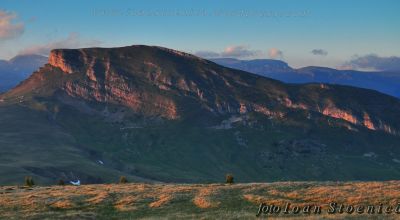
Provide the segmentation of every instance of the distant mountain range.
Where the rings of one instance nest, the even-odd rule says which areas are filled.
[[[313,66],[296,69],[291,68],[287,63],[279,60],[264,59],[250,60],[241,60],[230,58],[220,58],[216,59],[211,59],[211,61],[224,66],[249,72],[290,83],[309,83],[313,82],[346,85],[376,90],[399,98],[400,96],[400,71],[396,72],[366,72],[350,70],[340,70],[322,67],[313,67]]]
[[[48,58],[44,56],[38,55],[19,55],[9,60],[0,60],[0,93],[8,90],[16,86],[17,84],[31,75],[33,71],[37,70],[40,67],[47,63]]]
[[[116,48],[57,49],[52,51],[47,64],[37,70],[27,79],[0,97],[0,184],[13,184],[21,182],[25,176],[33,176],[36,182],[53,184],[59,179],[79,181],[83,183],[114,182],[122,175],[133,181],[192,182],[222,182],[226,173],[233,173],[236,182],[299,180],[383,180],[400,178],[400,99],[371,90],[339,85],[316,83],[302,85],[290,84],[240,70],[224,67],[213,62],[183,52],[161,47],[136,45]],[[270,68],[287,70],[291,68],[282,63],[272,63]]]

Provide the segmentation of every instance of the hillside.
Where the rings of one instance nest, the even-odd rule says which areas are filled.
[[[389,205],[395,210],[400,193],[398,181],[384,182],[288,182],[249,184],[235,184],[231,185],[219,184],[120,184],[69,186],[35,187],[31,188],[12,186],[0,187],[0,219],[161,219],[300,219],[398,219],[398,215],[394,211],[388,214],[384,212]],[[272,214],[261,214],[260,218],[255,218],[261,203],[272,204],[276,207],[281,206],[281,212]],[[298,207],[302,210],[310,205],[310,214],[293,214],[294,207]],[[355,210],[350,214],[346,212],[350,204],[355,209],[364,206],[363,214],[358,214]],[[328,214],[332,202],[338,203],[335,214]],[[314,214],[315,206],[321,206],[321,214]],[[367,211],[368,206],[374,206],[374,213],[369,215]],[[344,204],[343,213],[338,213],[340,204]],[[290,203],[287,214],[283,213],[287,203]],[[379,207],[382,203],[382,213],[378,214]]]
[[[12,184],[20,182],[26,174],[32,176],[41,184],[53,184],[59,179],[71,180],[78,179],[85,183],[101,183],[113,181],[121,175],[127,175],[132,181],[201,183],[218,181],[227,173],[234,173],[239,182],[246,182],[278,180],[385,180],[400,178],[399,138],[400,122],[400,100],[371,90],[325,84],[309,84],[301,85],[287,84],[243,71],[227,68],[189,54],[165,48],[138,45],[118,48],[54,49],[49,56],[49,63],[42,67],[15,88],[0,97],[0,184]]]

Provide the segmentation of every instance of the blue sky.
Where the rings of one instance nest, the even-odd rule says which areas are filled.
[[[296,67],[315,65],[333,67],[339,67],[350,60],[372,54],[382,57],[400,56],[400,1],[392,0],[363,0],[342,0],[330,1],[326,0],[216,1],[180,1],[176,0],[166,1],[49,1],[39,0],[35,2],[2,0],[0,4],[0,59],[8,59],[20,53],[44,53],[54,47],[89,47],[93,46],[110,47],[138,44],[159,45],[197,54],[219,56],[229,56],[242,59],[265,58],[281,59]]]

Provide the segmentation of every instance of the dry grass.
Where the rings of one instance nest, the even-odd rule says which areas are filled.
[[[213,202],[211,199],[211,195],[215,195],[217,192],[219,187],[215,186],[210,186],[212,187],[200,188],[199,190],[195,197],[194,196],[193,203],[198,207],[204,209],[208,208],[217,207],[221,203],[219,202]]]
[[[159,207],[166,204],[170,201],[172,200],[172,195],[163,194],[161,195],[160,195],[158,200],[149,204],[149,207],[154,208]]]
[[[93,204],[96,204],[94,205],[101,203],[106,199],[109,197],[109,193],[105,192],[98,192],[95,196],[91,198],[86,200],[86,202]]]
[[[325,207],[331,202],[359,205],[375,204],[396,205],[400,198],[400,181],[380,182],[290,182],[263,184],[236,184],[232,185],[216,184],[201,185],[177,184],[114,184],[71,186],[38,187],[28,188],[14,186],[0,187],[0,219],[39,218],[36,216],[45,216],[45,218],[62,218],[70,216],[88,216],[99,219],[118,216],[118,218],[160,218],[167,213],[170,218],[207,218],[209,214],[211,219],[217,216],[229,218],[252,218],[257,211],[260,203],[264,202],[269,204],[282,205],[288,202],[294,205],[317,204]],[[161,213],[151,212],[152,209],[162,211]],[[269,216],[273,218],[279,219],[283,216]],[[389,219],[397,216],[385,216]],[[305,218],[299,216],[295,219]],[[238,210],[241,212],[232,212]]]
[[[70,201],[66,200],[62,201],[57,201],[50,205],[55,208],[65,209],[70,208],[72,207],[72,203]]]
[[[135,210],[134,202],[138,199],[136,197],[132,196],[128,195],[130,196],[123,197],[116,201],[114,206],[117,210],[122,211],[130,211]]]

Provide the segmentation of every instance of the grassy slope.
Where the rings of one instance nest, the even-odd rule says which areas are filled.
[[[373,205],[378,206],[381,202],[384,206],[391,205],[396,206],[400,193],[398,180],[388,182],[287,182],[227,185],[221,184],[130,184],[108,185],[84,185],[79,187],[69,186],[38,187],[30,188],[12,186],[8,187],[0,187],[0,219],[137,219],[255,219],[255,215],[261,202],[282,206],[288,201],[294,206],[301,206],[317,204],[322,206],[322,214],[309,216],[305,214],[295,215],[287,215],[269,216],[275,219],[320,219],[324,217],[330,219],[396,219],[398,214],[383,214],[379,215],[357,214],[340,214],[330,215],[326,213],[328,203],[333,202],[356,205]]]
[[[226,173],[233,173],[240,182],[290,180],[387,180],[396,179],[400,176],[399,165],[392,161],[400,152],[394,144],[399,138],[377,132],[352,132],[339,128],[334,128],[320,125],[316,127],[306,122],[300,127],[293,126],[290,118],[278,123],[255,114],[251,115],[249,121],[258,121],[250,128],[237,122],[232,129],[215,129],[184,120],[172,121],[163,121],[144,124],[136,128],[120,130],[126,125],[106,121],[102,116],[85,114],[75,110],[71,107],[63,106],[56,113],[47,110],[37,111],[24,107],[20,104],[0,108],[1,120],[0,137],[1,183],[22,183],[24,176],[31,175],[41,184],[53,184],[60,179],[69,179],[76,175],[86,183],[101,182],[115,182],[121,174],[138,181],[151,180],[170,182],[212,182],[221,181]],[[324,144],[300,150],[290,145],[292,140],[316,140]],[[369,151],[377,154],[376,159],[362,156]],[[238,144],[237,135],[241,138],[246,145]],[[99,164],[97,160],[102,160],[104,165]],[[47,107],[53,105],[47,101]],[[133,119],[135,123],[141,120]]]
[[[55,183],[58,179],[69,179],[78,178],[83,179],[87,182],[110,182],[115,180],[122,174],[116,170],[108,168],[98,163],[99,158],[93,157],[84,147],[77,143],[75,138],[66,132],[58,125],[54,122],[46,111],[38,111],[27,108],[20,105],[13,105],[0,108],[0,140],[0,164],[1,182],[18,184],[27,175],[33,176],[40,183],[51,184]],[[130,177],[139,181],[143,181],[143,178]]]

